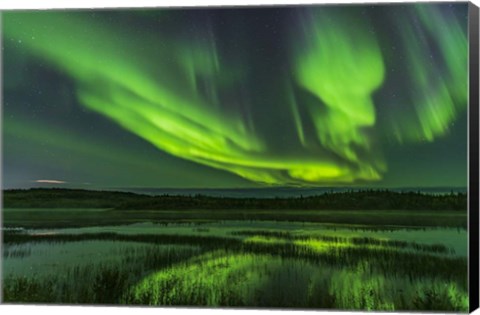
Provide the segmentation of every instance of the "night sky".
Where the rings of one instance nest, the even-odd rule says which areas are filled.
[[[467,3],[445,4],[359,5],[292,7],[161,9],[3,12],[2,16],[3,30],[3,188],[50,187],[108,188],[141,187],[176,188],[230,188],[275,186],[424,187],[465,187],[467,183]]]

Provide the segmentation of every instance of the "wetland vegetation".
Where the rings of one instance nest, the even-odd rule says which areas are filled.
[[[3,298],[6,303],[105,304],[200,306],[220,307],[295,308],[378,310],[417,310],[468,311],[466,211],[419,209],[412,211],[401,209],[378,210],[372,209],[277,209],[190,209],[128,209],[116,206],[104,208],[54,208],[35,206],[28,208],[10,207],[7,202],[3,214]],[[463,194],[447,194],[444,200],[462,199]],[[45,197],[44,204],[51,202]]]

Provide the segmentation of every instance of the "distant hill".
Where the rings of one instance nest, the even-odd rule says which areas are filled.
[[[3,206],[6,208],[114,208],[124,203],[129,202],[139,201],[144,198],[149,197],[139,194],[124,192],[101,191],[91,190],[71,189],[55,188],[33,188],[31,189],[16,189],[3,191]]]
[[[131,210],[150,209],[155,210],[226,209],[306,210],[450,210],[467,211],[467,193],[453,192],[446,194],[430,194],[419,192],[401,192],[386,190],[368,190],[333,192],[326,192],[318,195],[280,198],[246,198],[216,197],[201,195],[172,195],[168,194],[156,196],[131,193],[127,192],[99,191],[51,188],[52,189],[4,190],[3,195],[3,203],[5,208],[111,208],[121,210]]]

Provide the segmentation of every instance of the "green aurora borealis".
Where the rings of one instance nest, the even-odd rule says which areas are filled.
[[[39,179],[61,180],[78,187],[257,187],[264,185],[295,186],[453,187],[467,185],[467,4],[428,4],[192,9],[51,11],[3,12],[3,175],[4,187],[30,187]]]

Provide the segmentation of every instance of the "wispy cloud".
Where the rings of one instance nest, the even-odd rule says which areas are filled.
[[[40,183],[53,184],[63,184],[67,183],[66,181],[56,180],[45,179],[41,179],[39,180],[35,180],[36,183]]]

